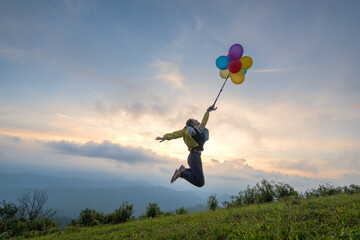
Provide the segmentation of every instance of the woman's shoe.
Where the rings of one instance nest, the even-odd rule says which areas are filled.
[[[180,172],[182,172],[178,169],[176,169],[171,179],[171,183],[173,183],[176,179],[180,177]]]

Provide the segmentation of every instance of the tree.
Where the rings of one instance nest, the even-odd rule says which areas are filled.
[[[274,186],[268,181],[264,178],[265,179],[261,180],[261,184],[257,183],[256,186],[258,194],[257,193],[256,203],[262,203],[271,202],[273,201],[275,197],[275,193]]]
[[[207,205],[209,209],[214,211],[214,209],[215,211],[217,207],[218,209],[218,200],[216,198],[216,194],[211,195],[209,196],[207,201]]]
[[[78,223],[82,226],[93,226],[98,225],[104,222],[104,214],[93,209],[86,208],[85,210],[81,211],[77,222]]]
[[[121,206],[113,212],[112,216],[112,220],[111,222],[116,224],[119,223],[125,222],[130,220],[134,212],[133,205],[134,204],[128,204],[128,201],[124,201]]]
[[[0,233],[6,232],[11,224],[16,220],[16,213],[18,212],[18,208],[13,204],[7,204],[4,199],[4,201],[0,203]]]
[[[19,204],[18,205],[18,209],[19,209],[18,213],[21,218],[25,218],[31,222],[33,222],[40,218],[53,218],[56,213],[56,210],[50,209],[45,209],[45,205],[48,199],[47,195],[46,190],[34,189],[33,191],[29,191],[22,194],[18,199]]]
[[[184,207],[180,207],[182,208],[176,209],[176,214],[178,215],[187,214],[188,212]]]
[[[150,218],[153,218],[158,216],[161,215],[161,211],[159,205],[158,207],[157,203],[149,203],[149,204],[146,208],[146,216]]]
[[[292,187],[288,184],[279,182],[279,183],[275,185],[275,195],[277,200],[291,198],[289,197],[297,198],[299,197],[299,193]]]

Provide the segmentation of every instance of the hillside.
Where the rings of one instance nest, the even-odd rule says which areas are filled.
[[[224,209],[177,216],[168,216],[152,219],[139,220],[117,225],[107,225],[85,228],[69,228],[62,232],[36,239],[235,239],[326,239],[338,238],[351,239],[360,239],[360,194],[347,195],[341,194],[336,196],[314,198],[307,200],[299,200],[248,206],[248,207]]]

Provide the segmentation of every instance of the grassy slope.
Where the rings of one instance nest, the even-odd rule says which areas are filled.
[[[265,239],[329,239],[333,238],[356,239],[360,239],[360,194],[352,195],[339,195],[328,197],[309,200],[294,201],[256,205],[242,208],[226,209],[176,216],[160,217],[162,218],[140,220],[117,225],[96,226],[96,227],[75,229],[60,233],[43,237],[40,239]]]

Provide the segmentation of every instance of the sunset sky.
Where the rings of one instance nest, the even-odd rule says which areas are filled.
[[[62,176],[79,176],[89,178],[121,178],[131,180],[139,179],[158,185],[180,190],[235,192],[262,179],[286,182],[295,187],[305,189],[327,183],[338,185],[359,183],[360,177],[360,1],[350,0],[340,2],[331,0],[307,1],[231,1],[168,1],[162,0],[104,1],[36,0],[32,1],[0,0],[0,172],[32,172]],[[206,144],[202,156],[206,185],[200,190],[181,179],[171,185],[169,181],[175,169],[186,162],[188,151],[182,139],[162,142],[155,141],[155,137],[184,128],[187,118],[201,119],[206,110],[214,101],[223,83],[215,63],[217,57],[227,54],[230,46],[239,42],[244,48],[244,55],[252,57],[254,64],[247,72],[244,84],[236,85],[228,81],[217,103],[218,110],[211,112],[207,127],[210,131],[210,139]]]

